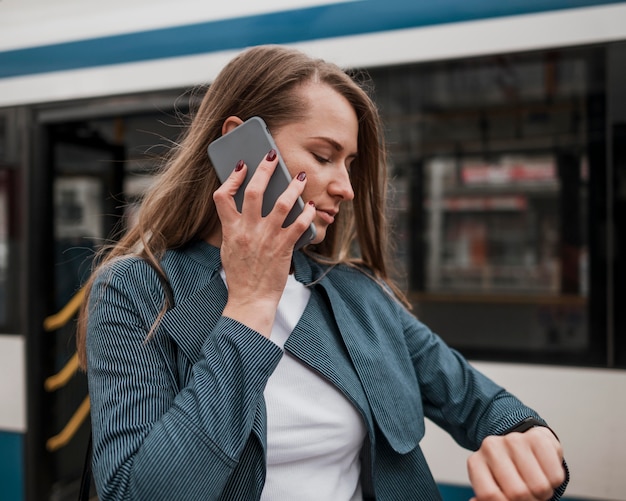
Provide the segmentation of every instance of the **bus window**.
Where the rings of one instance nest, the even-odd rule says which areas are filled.
[[[606,331],[605,245],[601,234],[607,171],[605,126],[607,118],[605,48],[590,47],[511,54],[383,68],[369,70],[386,128],[392,177],[391,212],[398,276],[409,295],[419,318],[467,356],[484,359],[601,364],[606,360],[606,340],[599,334]]]

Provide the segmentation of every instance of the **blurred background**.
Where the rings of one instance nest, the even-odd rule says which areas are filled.
[[[567,500],[626,500],[626,310],[621,307],[625,284],[626,186],[626,2],[569,0],[437,0],[366,0],[354,1],[274,0],[219,3],[196,0],[112,0],[102,3],[73,0],[0,0],[0,501],[75,499],[89,434],[89,409],[85,376],[77,370],[74,345],[75,313],[93,252],[129,222],[169,147],[177,140],[204,89],[233,55],[247,46],[269,43],[288,44],[337,63],[364,79],[383,115],[391,165],[389,213],[393,226],[395,276],[410,298],[416,315],[487,374],[539,410],[561,437],[572,474]],[[464,451],[434,426],[429,426],[423,446],[446,501],[470,498]]]

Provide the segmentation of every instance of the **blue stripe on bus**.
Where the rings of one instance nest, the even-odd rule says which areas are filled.
[[[0,499],[6,500],[17,501],[24,499],[23,451],[23,435],[19,433],[0,431]]]
[[[234,18],[83,40],[0,52],[0,78],[5,78],[32,74],[184,56],[228,50],[269,43],[283,44],[327,38],[474,20],[625,2],[616,0],[423,0],[360,0]]]

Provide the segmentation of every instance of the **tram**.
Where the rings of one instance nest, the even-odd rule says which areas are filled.
[[[0,0],[0,501],[75,499],[89,431],[89,409],[85,376],[76,370],[74,342],[75,313],[93,252],[129,220],[160,165],[160,157],[177,138],[203,89],[234,54],[248,46],[269,43],[287,44],[335,62],[366,78],[383,116],[391,166],[390,204],[397,278],[413,304],[416,315],[485,373],[540,411],[561,438],[572,477],[565,499],[626,501],[626,311],[622,306],[626,273],[626,2],[605,0],[437,0],[280,0],[225,2],[142,0],[96,3],[73,0]],[[469,453],[429,422],[423,448],[446,501],[471,498],[465,463]]]

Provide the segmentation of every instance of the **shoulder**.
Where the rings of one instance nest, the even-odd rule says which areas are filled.
[[[396,296],[387,282],[375,276],[371,270],[364,266],[349,264],[341,264],[330,268],[322,282],[326,284],[326,291],[332,295],[333,300],[340,300],[354,312],[366,312],[368,317],[373,313],[382,317],[399,319],[410,313]]]
[[[135,283],[141,283],[145,284],[154,281],[158,281],[158,277],[156,271],[143,259],[137,256],[123,256],[114,259],[101,266],[96,272],[96,276],[94,280],[94,285],[118,285],[126,284],[127,287],[131,287]]]
[[[158,312],[165,298],[157,272],[143,259],[137,256],[124,256],[107,261],[96,270],[89,293],[89,301],[92,313],[97,310],[113,308],[134,309],[151,313]]]
[[[219,268],[219,259],[215,259],[213,250],[207,250],[206,246],[190,245],[185,247],[166,251],[160,263],[167,281],[165,284],[155,268],[146,260],[139,256],[129,255],[116,258],[106,263],[97,270],[93,283],[94,289],[102,292],[112,289],[135,298],[140,301],[150,301],[161,305],[164,298],[164,286],[169,287],[177,303],[206,285],[214,275],[215,269]]]
[[[198,244],[176,249],[168,250],[161,263],[169,284],[173,292],[177,302],[182,301],[204,287],[215,277],[221,266],[219,258],[219,251],[202,244]]]
[[[382,295],[393,300],[393,293],[391,287],[382,279],[378,278],[372,270],[366,266],[361,264],[343,263],[332,267],[328,271],[328,278],[332,283],[358,295],[370,294],[375,296]]]

